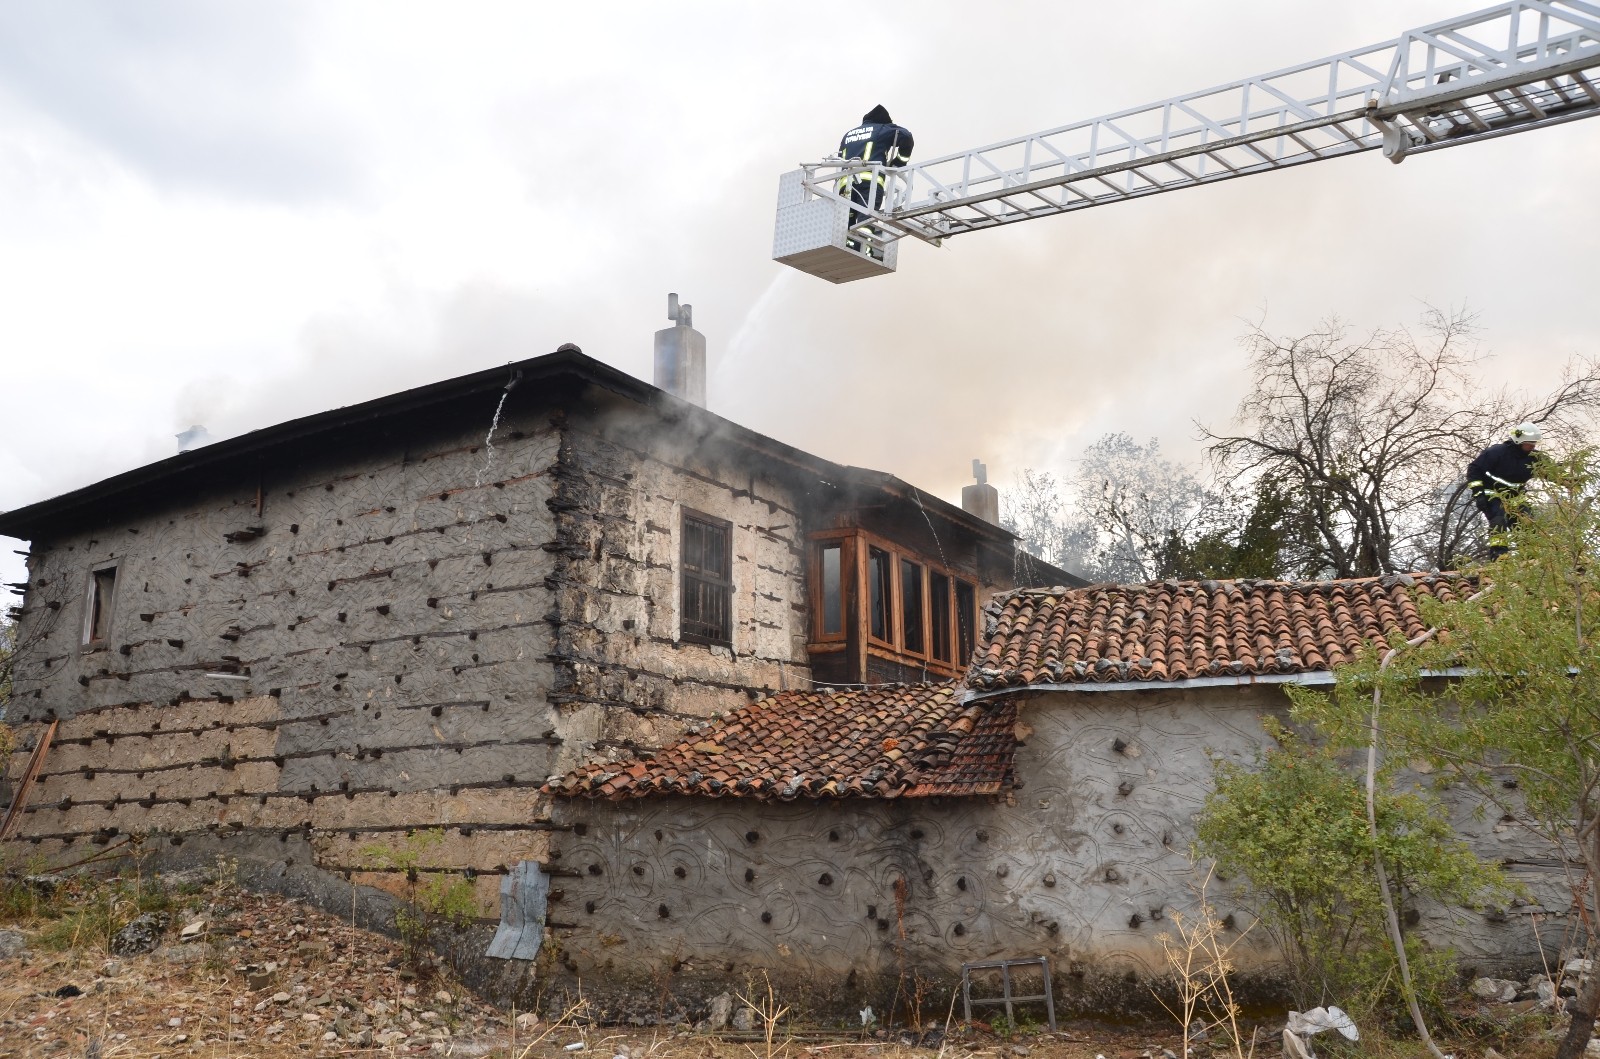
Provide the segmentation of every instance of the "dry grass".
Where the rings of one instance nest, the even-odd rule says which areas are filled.
[[[102,930],[76,930],[77,946],[54,952],[36,943],[76,915],[73,909],[50,909],[1,924],[30,936],[29,956],[0,961],[0,1057],[71,1059],[149,1059],[175,1056],[202,1059],[303,1059],[308,1056],[475,1056],[491,1059],[756,1059],[1033,1059],[1159,1059],[1164,1047],[1182,1056],[1181,1032],[1172,1025],[1104,1026],[1065,1023],[1061,1032],[998,1036],[982,1025],[958,1026],[933,1047],[914,1047],[862,1034],[812,1030],[788,1021],[784,996],[756,981],[743,998],[756,1017],[755,1032],[711,1037],[662,1028],[622,1029],[589,1025],[581,1003],[555,1019],[514,1021],[515,1012],[501,1012],[473,998],[444,975],[425,983],[405,978],[401,945],[353,926],[347,921],[279,897],[213,890],[175,899],[173,932],[154,954],[114,958],[105,949]],[[1389,1040],[1365,1028],[1359,1047],[1346,1050],[1318,1038],[1319,1054],[1419,1059],[1425,1052],[1416,1040]],[[1494,1045],[1508,1059],[1549,1059],[1554,1045],[1532,1032],[1522,1041],[1497,1035]],[[1446,1049],[1463,1058],[1482,1056],[1489,1039],[1452,1041]],[[175,931],[200,917],[208,924],[198,939],[181,945]],[[1277,1056],[1276,1033],[1264,1034],[1256,1057]],[[1211,1041],[1195,1046],[1195,1059],[1212,1059]],[[82,990],[79,996],[57,996],[64,985]],[[360,1043],[362,1029],[371,1031],[370,1043]],[[405,1031],[386,1042],[381,1033]]]

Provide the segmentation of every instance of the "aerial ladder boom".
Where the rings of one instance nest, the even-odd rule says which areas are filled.
[[[781,176],[773,258],[836,283],[895,271],[899,241],[908,236],[937,245],[951,236],[1376,149],[1397,163],[1411,155],[1552,125],[1600,114],[1600,4],[1583,0],[1516,0],[1412,30],[1391,41],[1139,107],[899,168],[852,163],[835,156]],[[852,231],[846,178],[865,171],[883,179],[887,189],[880,209],[859,211]]]

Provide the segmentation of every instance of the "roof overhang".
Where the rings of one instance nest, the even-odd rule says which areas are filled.
[[[474,399],[491,401],[514,386],[526,394],[536,384],[543,389],[566,383],[599,388],[647,407],[665,420],[701,424],[707,434],[726,438],[823,481],[856,488],[883,491],[922,506],[926,512],[998,544],[1009,546],[1014,535],[888,474],[838,464],[756,432],[596,360],[570,345],[547,355],[519,361],[269,426],[136,468],[55,497],[0,514],[0,534],[31,540],[106,522],[113,512],[150,503],[150,498],[210,479],[247,470],[251,475],[280,455],[330,440],[339,435],[420,414],[459,410],[461,415],[477,414]]]

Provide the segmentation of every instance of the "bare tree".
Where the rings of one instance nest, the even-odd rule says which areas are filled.
[[[1326,577],[1368,576],[1418,567],[1450,567],[1478,529],[1459,481],[1472,456],[1520,419],[1540,421],[1557,446],[1582,435],[1600,404],[1600,361],[1574,361],[1555,391],[1541,398],[1484,389],[1474,374],[1479,362],[1472,318],[1464,312],[1427,311],[1419,335],[1403,327],[1351,338],[1347,327],[1335,319],[1308,335],[1283,339],[1255,324],[1244,340],[1251,353],[1252,388],[1238,408],[1235,433],[1217,433],[1202,425],[1215,472],[1221,480],[1267,476],[1291,490],[1301,504],[1295,538],[1306,552],[1289,565]]]
[[[1023,550],[1051,564],[1077,572],[1084,549],[1080,531],[1070,524],[1058,481],[1053,473],[1024,468],[1017,486],[1002,491],[1002,525],[1020,536]]]
[[[1141,446],[1125,433],[1107,434],[1086,450],[1075,483],[1081,506],[1081,516],[1088,520],[1086,537],[1092,543],[1085,566],[1093,571],[1095,580],[1141,582],[1160,577],[1164,552],[1173,538],[1190,538],[1219,500],[1204,488],[1189,468],[1162,457],[1156,438]]]
[[[11,695],[13,674],[16,660],[16,642],[17,626],[13,621],[0,617],[0,721],[4,720]]]
[[[1201,486],[1191,469],[1162,457],[1157,439],[1141,445],[1125,433],[1111,433],[1087,448],[1068,482],[1060,483],[1052,473],[1025,470],[1017,489],[1005,491],[1005,525],[1023,538],[1024,547],[1031,553],[1094,581],[1142,582],[1159,577],[1174,539],[1187,540],[1202,524],[1219,499]]]

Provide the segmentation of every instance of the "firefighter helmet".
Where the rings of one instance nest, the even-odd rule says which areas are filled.
[[[1519,443],[1531,442],[1536,443],[1542,439],[1542,428],[1536,423],[1530,421],[1518,424],[1510,430],[1510,440]]]

